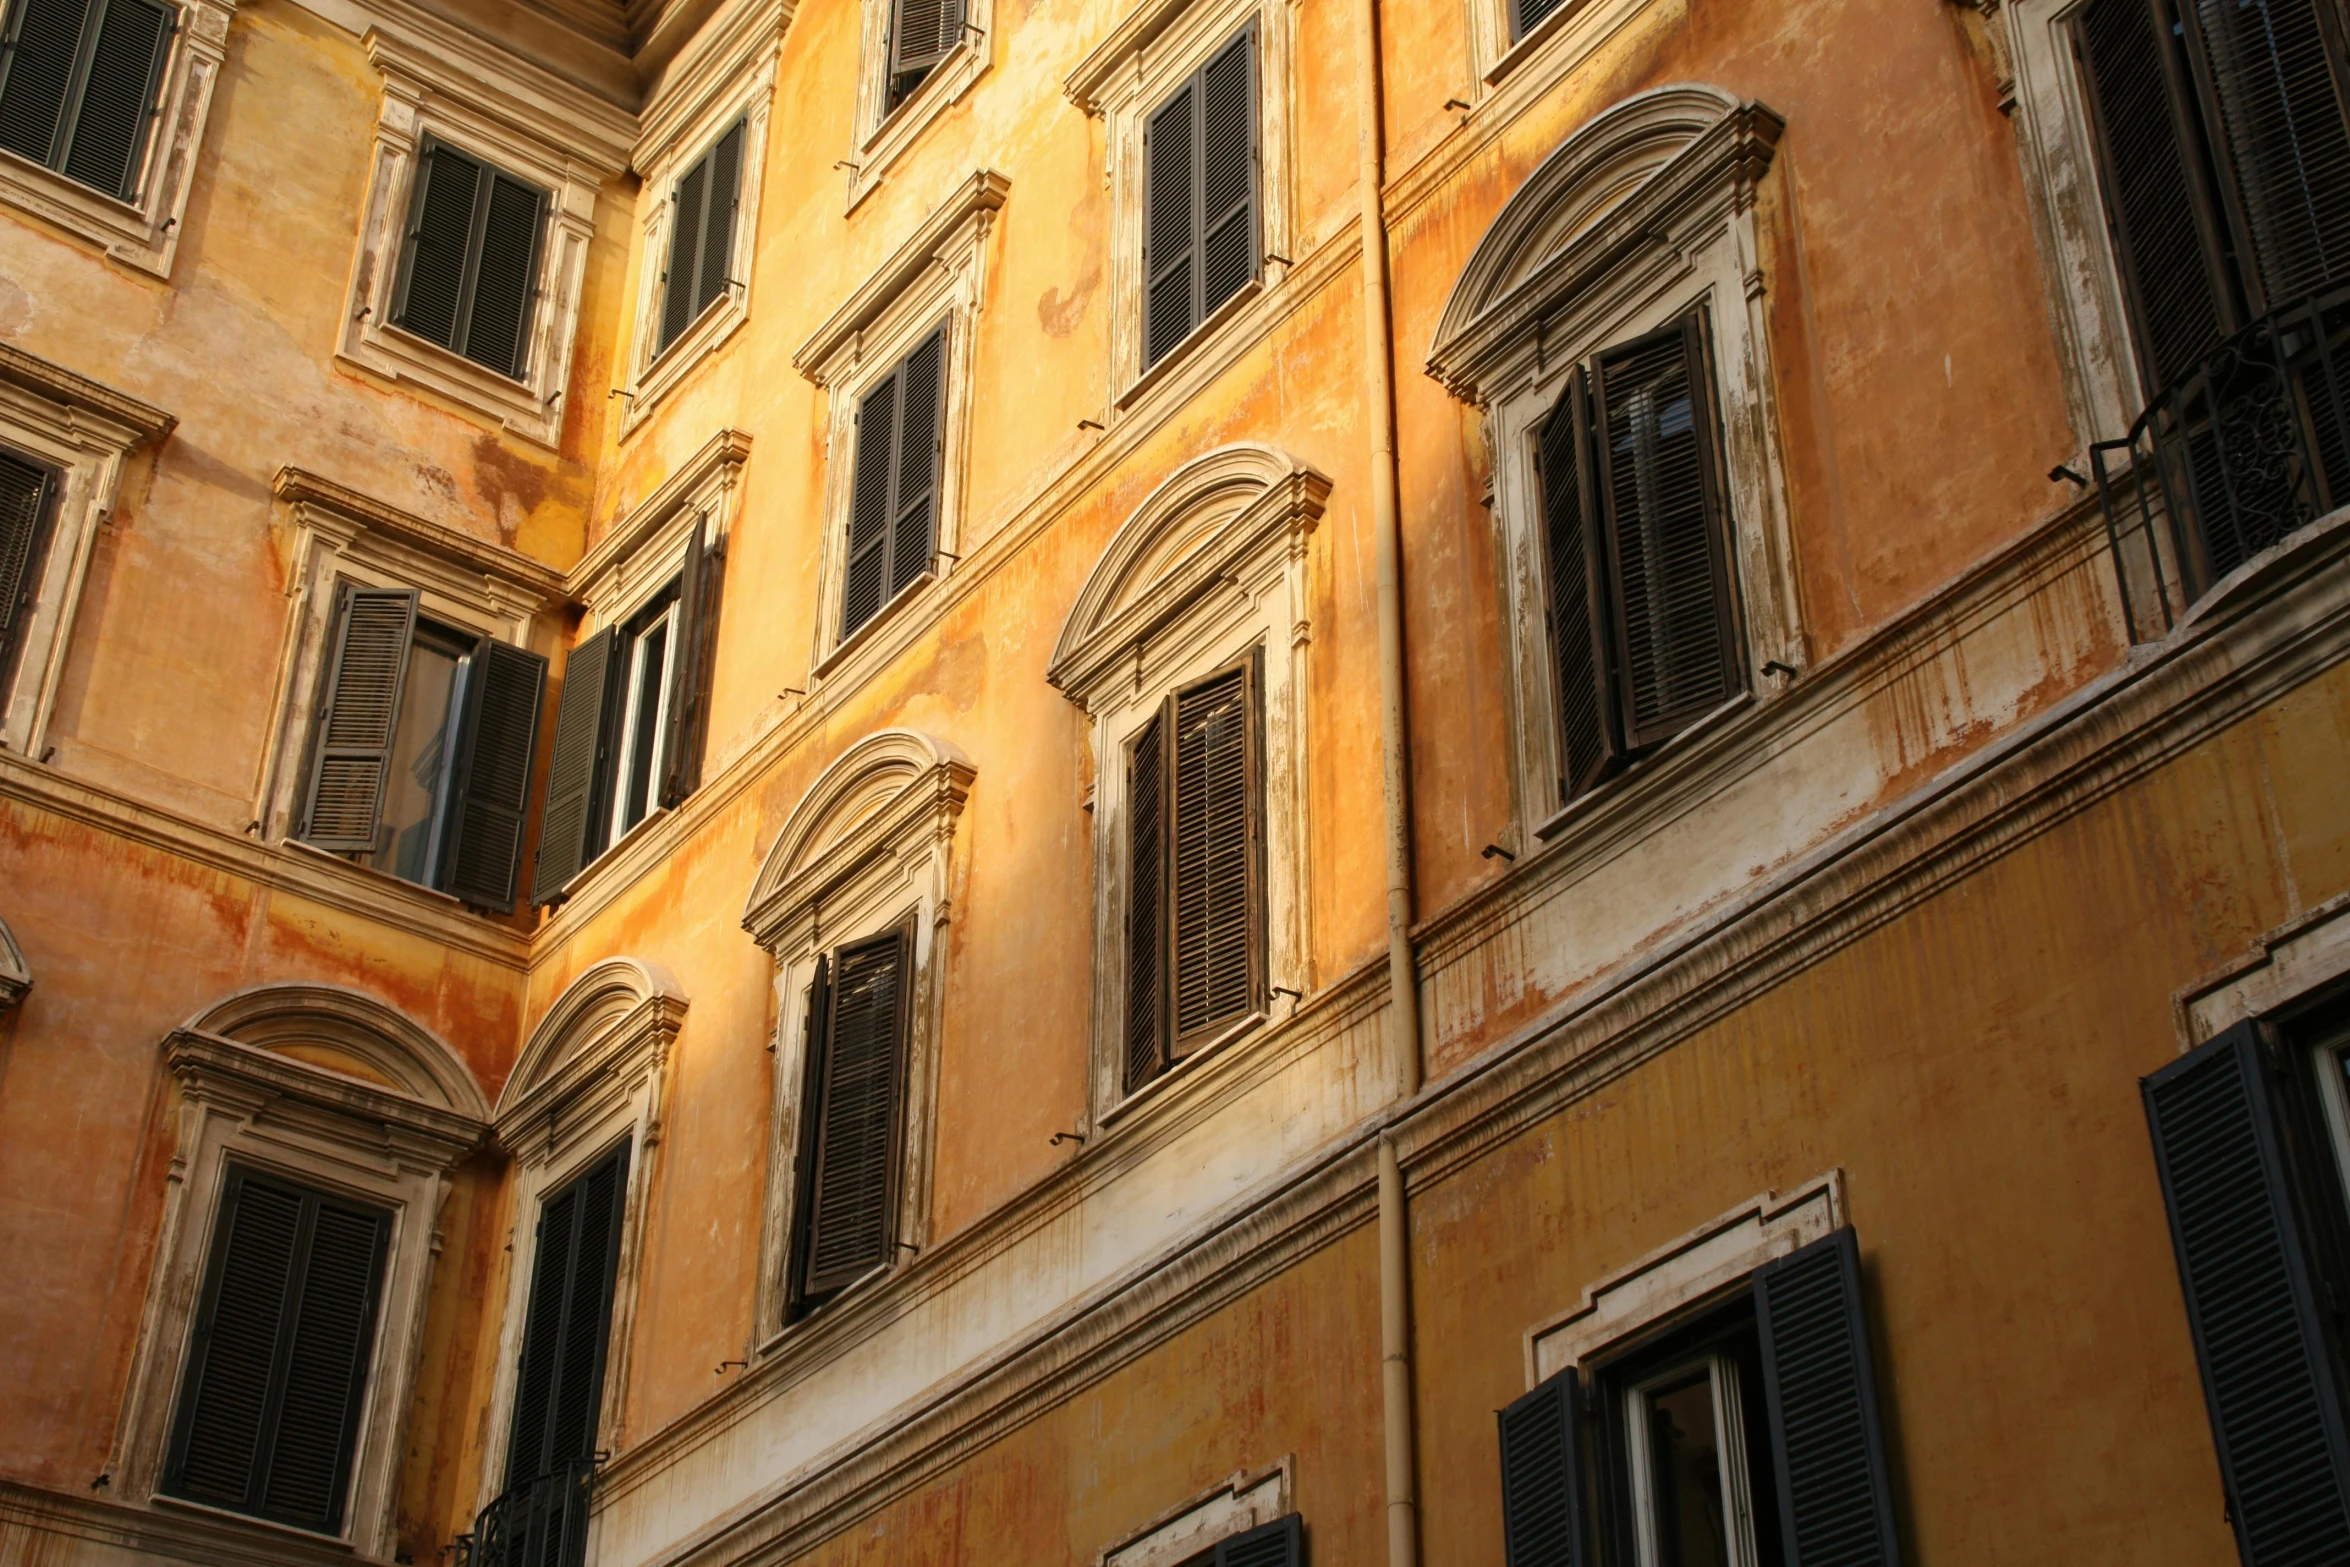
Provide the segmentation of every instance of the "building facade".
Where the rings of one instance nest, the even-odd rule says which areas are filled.
[[[0,69],[0,1563],[636,1567],[1038,1563],[1093,1567],[1818,1567],[1824,1563],[2350,1561],[2350,469],[2350,17],[2332,0],[474,0],[6,0]]]

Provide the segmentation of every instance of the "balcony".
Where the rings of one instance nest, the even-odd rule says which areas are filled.
[[[2158,639],[2211,587],[2250,558],[2350,499],[2350,286],[2343,285],[2275,311],[2226,340],[2194,371],[2158,395],[2123,438],[2099,443],[2089,452],[2119,579],[2130,642]]]
[[[591,1492],[598,1457],[575,1459],[546,1474],[511,1487],[477,1515],[475,1530],[452,1541],[452,1567],[578,1567],[584,1561]]]

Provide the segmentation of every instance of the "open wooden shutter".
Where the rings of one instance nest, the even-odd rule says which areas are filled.
[[[899,392],[888,592],[892,598],[928,571],[933,561],[943,428],[945,334],[942,326],[905,358],[898,373]]]
[[[1194,77],[1151,114],[1145,126],[1145,366],[1153,364],[1183,341],[1198,321],[1195,208],[1198,86]]]
[[[409,222],[391,316],[393,325],[444,347],[456,348],[464,312],[469,254],[472,250],[483,165],[447,145],[428,142],[419,161]]]
[[[1128,853],[1126,929],[1127,945],[1124,1089],[1135,1093],[1162,1070],[1166,1064],[1164,980],[1166,966],[1165,783],[1165,714],[1154,715],[1128,746]]]
[[[381,804],[420,595],[416,590],[346,587],[341,592],[316,725],[301,836],[315,847],[341,852],[372,852],[376,846]]]
[[[532,895],[534,905],[559,901],[564,888],[602,848],[602,790],[610,774],[605,762],[613,741],[615,695],[622,662],[614,658],[615,632],[609,626],[577,645],[569,656],[558,707],[549,780]]]
[[[47,470],[0,451],[0,677],[5,677],[11,667],[17,634],[28,617],[34,596],[51,480]]]
[[[1582,1484],[1584,1465],[1579,1380],[1572,1367],[1542,1383],[1498,1413],[1505,1567],[1584,1567],[1587,1562]]]
[[[227,1178],[162,1488],[169,1493],[328,1534],[339,1533],[373,1344],[389,1221],[388,1214],[232,1167]]]
[[[1243,663],[1176,695],[1172,708],[1172,1055],[1179,1057],[1211,1031],[1255,1010],[1259,1006],[1256,709],[1251,666]]]
[[[473,249],[474,273],[461,351],[469,359],[509,377],[521,379],[528,368],[530,327],[548,198],[540,190],[501,172],[485,170],[485,189],[479,217],[480,235]]]
[[[942,60],[960,43],[964,27],[963,0],[895,0],[891,24],[888,105],[891,110],[904,101]]]
[[[1200,286],[1197,320],[1203,320],[1259,275],[1258,168],[1254,27],[1242,31],[1201,69],[1198,79],[1200,228],[1198,245]]]
[[[1742,684],[1710,394],[1710,377],[1701,316],[1694,314],[1599,357],[1593,377],[1595,424],[1614,595],[1610,606],[1617,647],[1623,734],[1633,750],[1657,744],[1732,695]]]
[[[1868,1335],[1862,1308],[1858,1247],[1852,1229],[1844,1228],[1756,1271],[1754,1291],[1787,1567],[1896,1567],[1899,1557]]]
[[[1578,367],[1557,406],[1538,431],[1537,452],[1549,594],[1547,625],[1558,688],[1563,800],[1590,788],[1621,757],[1620,715],[1611,680],[1612,646],[1606,615],[1609,598],[1605,541],[1596,503],[1588,379]]]
[[[5,33],[0,35],[0,147],[43,165],[54,167],[65,126],[65,109],[79,53],[90,0],[14,0]]]
[[[856,418],[855,453],[843,589],[841,640],[845,640],[877,613],[888,599],[892,511],[891,489],[897,451],[896,430],[901,365],[863,395]]]
[[[694,271],[693,318],[725,294],[729,279],[739,209],[746,130],[745,122],[738,121],[717,139],[705,160],[709,170],[698,259]]]
[[[1301,1567],[1304,1560],[1301,1516],[1290,1514],[1218,1542],[1210,1559],[1213,1567]]]
[[[787,1313],[808,1304],[806,1284],[810,1222],[817,1147],[823,1118],[826,1059],[831,1018],[830,954],[819,955],[813,980],[806,995],[803,1034],[803,1080],[793,1186],[795,1211],[786,1281]]]
[[[2268,1059],[2258,1023],[2242,1023],[2144,1080],[2142,1089],[2228,1505],[2245,1567],[2350,1561],[2350,1438],[2345,1435],[2344,1382],[2324,1324],[2340,1295],[2327,1276],[2325,1249],[2294,1179],[2291,1128],[2281,1100],[2292,1091],[2289,1077]]]
[[[806,1294],[823,1295],[847,1285],[888,1260],[895,1242],[898,1134],[908,1007],[908,935],[899,931],[840,950],[831,982],[815,1163],[807,1198]]]
[[[696,282],[698,276],[700,249],[705,237],[710,161],[707,153],[680,176],[674,191],[668,263],[665,273],[660,340],[662,349],[677,339],[697,317]]]
[[[625,1142],[542,1204],[524,1329],[506,1471],[508,1488],[526,1483],[594,1453],[630,1150]]]
[[[445,890],[470,904],[506,912],[514,907],[547,665],[540,655],[485,637],[476,647],[467,674],[454,763]]]
[[[125,201],[133,197],[177,17],[176,9],[157,0],[100,0],[92,9],[96,37],[87,41],[86,73],[59,165],[66,176]]]
[[[707,732],[709,695],[724,574],[724,542],[709,539],[707,517],[697,518],[681,574],[663,752],[664,773],[659,796],[662,807],[676,807],[698,787]]]

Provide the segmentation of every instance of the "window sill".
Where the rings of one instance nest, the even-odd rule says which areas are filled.
[[[566,401],[559,379],[543,397],[537,383],[507,377],[445,347],[389,324],[379,324],[370,312],[354,323],[336,354],[346,366],[395,382],[425,389],[495,421],[506,431],[540,446],[552,448],[560,437]]]
[[[289,836],[279,839],[278,848],[298,853],[314,863],[334,867],[351,878],[372,888],[386,891],[393,890],[424,900],[438,913],[459,915],[492,923],[503,923],[508,916],[469,904],[451,894],[354,861],[337,852],[320,848],[296,837]]]
[[[922,573],[895,595],[847,637],[822,656],[810,671],[812,678],[821,680],[843,665],[858,651],[870,643],[885,624],[897,618],[927,587],[941,579],[942,574],[934,568]]]
[[[344,1552],[351,1552],[353,1548],[348,1538],[310,1530],[157,1491],[150,1500],[158,1509],[191,1514],[263,1531],[273,1535],[334,1548]]]
[[[1733,719],[1758,703],[1752,691],[1741,691],[1697,718],[1667,740],[1660,743],[1622,769],[1570,801],[1534,826],[1531,834],[1538,843],[1546,843],[1562,835],[1581,820],[1622,798],[1636,781],[1650,777],[1659,765],[1678,758],[1696,740],[1726,728]]]
[[[747,283],[731,282],[724,296],[712,302],[686,331],[647,361],[632,385],[621,389],[625,407],[619,434],[625,439],[642,425],[658,402],[723,345],[747,320]]]
[[[625,855],[647,840],[658,824],[673,814],[671,807],[653,804],[645,815],[618,838],[606,846],[562,888],[557,902],[546,906],[550,911],[568,903],[602,872],[619,863]]]
[[[1261,273],[1212,311],[1174,347],[1142,373],[1112,404],[1114,411],[1124,414],[1156,387],[1171,379],[1181,366],[1197,359],[1202,344],[1216,335],[1251,304],[1268,292],[1268,285]]]
[[[836,1308],[867,1294],[904,1270],[900,1259],[913,1256],[900,1245],[891,1260],[877,1265],[845,1285],[758,1344],[753,1351],[755,1360],[763,1362],[818,1325],[831,1320]]]
[[[989,68],[984,34],[973,38],[967,26],[966,39],[956,52],[939,62],[906,100],[887,112],[861,142],[857,161],[851,166],[845,212],[852,212],[880,185],[895,162],[947,108],[960,101]]]
[[[1592,8],[1594,0],[1568,0],[1522,38],[1511,44],[1485,73],[1483,80],[1488,87],[1496,85],[1567,28],[1574,19]]]

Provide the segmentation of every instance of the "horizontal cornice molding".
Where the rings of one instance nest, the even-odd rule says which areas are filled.
[[[1009,178],[993,170],[981,169],[966,177],[801,346],[793,358],[793,367],[817,385],[825,384],[827,368],[841,351],[946,252],[964,243],[959,231],[968,220],[1000,210],[1008,196]]]
[[[484,1120],[424,1102],[363,1080],[204,1031],[180,1027],[167,1036],[164,1054],[186,1095],[264,1109],[281,1104],[298,1105],[312,1112],[382,1130],[376,1144],[395,1139],[408,1154],[425,1156],[442,1169],[478,1145],[487,1129]]]
[[[65,411],[60,421],[68,428],[94,423],[109,445],[125,449],[165,438],[176,426],[176,416],[10,344],[0,343],[0,383],[58,406]]]
[[[413,91],[439,94],[493,119],[545,149],[550,159],[576,158],[606,183],[625,173],[638,132],[637,115],[601,95],[541,68],[528,57],[418,10],[370,27],[362,39],[372,64],[388,79]]]
[[[189,1567],[352,1567],[354,1558],[349,1546],[307,1537],[295,1531],[206,1511],[180,1511],[167,1505],[141,1507],[94,1497],[52,1491],[17,1481],[0,1478],[0,1531],[13,1527],[121,1551],[136,1561],[181,1563]]]
[[[276,497],[315,518],[321,516],[388,537],[419,551],[531,593],[543,603],[565,604],[569,598],[564,575],[538,560],[478,538],[466,532],[392,506],[329,479],[291,466],[279,469],[272,488]]]

